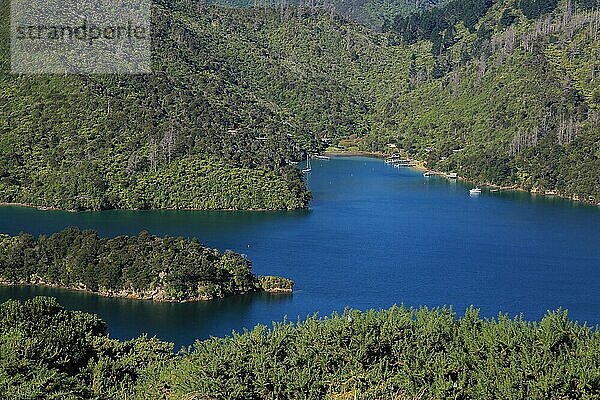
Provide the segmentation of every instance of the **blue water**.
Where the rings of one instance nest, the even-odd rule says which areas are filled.
[[[256,273],[286,276],[297,282],[294,295],[258,295],[191,304],[167,304],[107,298],[55,289],[23,287],[0,287],[0,300],[12,297],[24,299],[37,294],[54,295],[69,308],[97,313],[108,323],[111,336],[126,339],[146,333],[183,345],[191,344],[194,339],[227,334],[232,331],[281,320],[286,316],[292,320],[316,313],[325,315],[348,306],[359,309],[386,308],[394,304],[438,306],[451,304],[460,315],[468,305],[476,305],[489,318],[503,312],[513,316],[521,313],[528,319],[540,319],[549,309],[567,308],[572,319],[600,324],[600,208],[579,204],[556,198],[536,197],[520,192],[484,193],[477,197],[469,197],[468,186],[438,177],[425,178],[415,170],[394,168],[377,159],[352,157],[313,162],[313,171],[307,175],[307,182],[315,197],[309,211],[285,212],[112,211],[96,213],[72,213],[13,207],[0,207],[0,232],[14,234],[24,231],[36,234],[55,232],[71,225],[98,230],[101,235],[135,234],[144,229],[156,235],[180,235],[199,238],[203,243],[222,250],[229,249],[246,254],[253,262]]]

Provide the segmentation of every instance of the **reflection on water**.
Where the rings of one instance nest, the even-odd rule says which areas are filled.
[[[254,231],[262,225],[272,225],[282,221],[287,221],[303,217],[310,214],[310,210],[269,212],[227,211],[188,211],[166,210],[139,211],[121,210],[111,210],[100,212],[81,212],[77,213],[53,210],[43,211],[31,208],[15,206],[0,207],[0,225],[2,233],[14,235],[23,232],[27,232],[35,235],[53,233],[61,230],[69,226],[77,226],[83,229],[92,229],[98,232],[101,236],[136,235],[142,230],[146,230],[156,235],[166,235],[190,237],[196,235],[204,242],[214,234],[214,228],[218,226],[219,235],[239,235],[249,231]]]
[[[77,291],[33,286],[2,286],[0,292],[0,303],[9,299],[27,299],[37,296],[57,297],[66,308],[85,311],[99,314],[108,325],[109,333],[114,333],[112,328],[117,327],[116,338],[127,339],[137,337],[142,332],[175,342],[178,346],[189,345],[194,338],[205,338],[209,336],[230,334],[232,322],[246,319],[251,320],[253,316],[252,305],[258,301],[264,306],[283,305],[292,301],[293,294],[282,294],[259,293],[245,296],[237,296],[206,302],[182,303],[159,303],[150,301],[115,298],[108,298]],[[190,336],[193,331],[195,336]]]

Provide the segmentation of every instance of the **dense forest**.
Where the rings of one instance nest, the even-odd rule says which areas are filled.
[[[542,2],[535,0],[454,0],[411,14],[388,19],[383,33],[359,25],[316,3],[260,3],[248,8],[227,8],[184,0],[156,0],[153,7],[153,72],[147,75],[33,76],[7,74],[10,59],[8,51],[8,0],[1,0],[0,38],[0,201],[77,210],[117,208],[242,209],[294,209],[306,207],[311,197],[299,172],[290,163],[331,144],[371,151],[384,151],[394,145],[407,155],[427,161],[429,168],[454,172],[478,182],[560,194],[597,203],[600,198],[600,87],[597,76],[600,66],[599,7],[595,0],[570,0]]]
[[[321,8],[333,13],[347,17],[352,20],[358,22],[376,30],[381,30],[389,20],[401,16],[409,16],[417,13],[422,10],[428,10],[438,5],[443,4],[448,0],[283,0],[279,1],[265,0],[210,0],[209,3],[214,4],[235,7],[271,7],[275,5],[281,7],[285,7],[289,5],[317,8]]]
[[[49,236],[43,235],[37,238],[27,234],[15,236],[0,235],[0,284],[28,284],[49,285],[95,292],[104,295],[168,301],[208,300],[232,295],[249,293],[261,290],[272,291],[292,291],[293,282],[285,278],[273,277],[257,277],[252,273],[250,261],[238,254],[229,251],[222,254],[215,250],[204,247],[195,239],[190,240],[170,237],[159,238],[142,231],[138,236],[121,236],[109,239],[101,238],[93,231],[83,231],[76,228],[69,228]]]
[[[435,60],[429,69],[415,57],[410,66],[409,89],[378,105],[371,133],[361,141],[360,147],[383,149],[386,142],[394,143],[411,155],[428,161],[430,168],[446,171],[454,170],[461,175],[479,182],[561,194],[600,204],[600,86],[597,76],[600,66],[600,8],[596,1],[500,1],[491,3],[477,0],[451,2],[439,10],[450,9],[442,18],[433,10],[414,19],[399,18],[389,31],[397,33],[400,43],[429,43]],[[450,5],[479,4],[466,10]],[[439,25],[430,24],[436,19]]]
[[[314,140],[301,123],[258,94],[243,78],[246,67],[237,62],[251,62],[262,49],[251,49],[247,57],[238,57],[245,44],[226,41],[210,23],[214,17],[197,8],[194,2],[180,5],[171,2],[155,3],[153,13],[153,73],[146,75],[9,75],[9,1],[1,0],[0,6],[0,201],[78,210],[115,208],[294,209],[307,207],[310,197],[299,173],[287,161],[302,159]],[[268,68],[263,58],[254,67]],[[164,198],[166,186],[172,198]],[[203,15],[202,21],[195,21],[195,15]],[[200,39],[207,34],[212,40]]]
[[[371,399],[590,399],[600,397],[600,335],[598,331],[569,320],[565,311],[550,312],[538,323],[531,323],[519,318],[511,319],[504,315],[484,320],[476,309],[470,308],[459,319],[451,309],[410,309],[395,306],[389,310],[362,312],[351,310],[324,318],[311,317],[299,323],[277,322],[270,328],[259,326],[250,331],[228,337],[197,341],[193,347],[174,353],[172,344],[144,337],[124,342],[108,338],[106,325],[94,315],[64,310],[53,298],[35,298],[25,302],[9,301],[0,305],[0,397],[26,399]]]
[[[301,176],[289,162],[302,159],[307,151],[318,151],[349,137],[360,150],[382,151],[394,144],[408,155],[428,161],[430,168],[455,171],[478,182],[554,192],[596,202],[600,197],[599,116],[600,88],[596,74],[600,67],[599,10],[594,0],[564,1],[557,3],[528,0],[457,0],[387,22],[385,33],[378,33],[341,17],[324,7],[282,4],[272,7],[224,8],[183,0],[163,0],[153,3],[153,73],[141,76],[96,75],[92,76],[0,75],[0,201],[72,209],[138,208],[239,209],[293,209],[307,207],[310,197]],[[8,1],[2,0],[0,66],[8,71]]]

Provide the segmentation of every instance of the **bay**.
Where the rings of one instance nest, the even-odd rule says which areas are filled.
[[[145,229],[153,234],[195,237],[208,246],[244,253],[253,261],[255,273],[289,277],[297,283],[294,294],[259,294],[198,303],[170,304],[101,297],[84,293],[49,288],[23,287],[0,287],[0,302],[10,298],[26,299],[38,295],[54,296],[68,308],[96,313],[108,323],[111,337],[127,339],[146,333],[182,346],[210,336],[222,336],[260,323],[268,325],[285,317],[293,321],[317,313],[322,316],[349,307],[361,309],[386,308],[394,304],[434,307],[451,304],[460,315],[469,304],[481,308],[483,316],[494,317],[501,311],[513,316],[521,313],[529,320],[539,320],[547,311],[562,307],[568,309],[571,318],[594,325],[600,323],[600,208],[551,197],[536,196],[521,192],[484,192],[478,197],[469,196],[469,185],[439,177],[424,178],[421,172],[406,168],[394,168],[377,159],[358,157],[336,157],[329,160],[314,160],[306,181],[314,196],[309,210],[290,212],[112,211],[74,213],[9,206],[0,207],[0,232],[11,234],[24,232],[49,234],[70,226],[96,230],[103,236],[136,234]]]

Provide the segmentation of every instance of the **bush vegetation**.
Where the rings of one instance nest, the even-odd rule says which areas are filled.
[[[388,310],[362,312],[350,310],[324,318],[311,317],[296,324],[288,322],[276,323],[270,328],[259,326],[250,331],[226,337],[197,341],[193,348],[172,353],[173,345],[144,337],[126,342],[108,339],[104,324],[95,316],[78,312],[66,311],[51,298],[37,298],[24,302],[10,301],[0,305],[0,394],[3,398],[40,399],[242,399],[386,399],[396,398],[417,399],[562,399],[571,398],[591,399],[600,396],[600,336],[597,330],[569,320],[565,311],[550,312],[539,322],[528,322],[519,317],[511,319],[503,314],[494,319],[482,319],[477,309],[469,308],[459,319],[451,309],[413,309],[394,307]]]
[[[423,62],[423,54],[415,51],[408,72],[409,89],[381,102],[372,113],[371,132],[358,143],[366,150],[384,150],[387,143],[394,143],[407,154],[426,161],[431,169],[452,171],[478,182],[545,192],[549,191],[596,203],[600,203],[600,103],[596,94],[600,89],[596,72],[600,68],[598,24],[600,20],[600,9],[597,4],[583,1],[543,2],[507,0],[486,3],[480,7],[464,8],[468,2],[457,1],[410,18],[401,18],[390,28],[389,35],[398,34],[400,43],[429,43],[434,61]],[[452,11],[440,17],[439,12],[447,9]],[[436,28],[431,21],[445,26]]]
[[[153,3],[153,73],[141,76],[31,76],[0,74],[0,201],[73,209],[134,208],[283,209],[306,207],[310,197],[300,175],[288,163],[305,158],[305,153],[322,150],[329,143],[351,138],[364,150],[385,151],[387,144],[396,144],[405,154],[427,160],[433,169],[452,169],[476,181],[575,195],[582,199],[600,199],[599,114],[600,89],[597,76],[599,65],[598,7],[595,1],[473,0],[451,1],[425,11],[391,20],[381,34],[322,8],[282,2],[273,7],[227,8],[184,0],[158,0]],[[0,63],[8,72],[8,0],[1,0]]]
[[[77,228],[69,228],[49,236],[43,235],[38,238],[25,234],[14,236],[0,235],[0,282],[12,284],[42,284],[84,290],[114,296],[127,296],[167,301],[205,300],[269,289],[273,289],[272,284],[264,288],[259,278],[252,273],[250,260],[232,252],[220,253],[216,250],[204,247],[196,240],[169,237],[161,238],[142,232],[137,236],[121,236],[109,239],[102,238],[92,231],[82,231]],[[291,281],[272,277],[292,285]]]
[[[261,286],[265,291],[270,292],[292,292],[294,286],[294,282],[288,279],[275,276],[260,276],[259,279]]]
[[[11,300],[0,305],[0,396],[4,399],[54,399],[58,400],[126,398],[122,395],[125,389],[135,383],[145,368],[151,364],[156,365],[173,357],[173,345],[144,337],[125,342],[109,339],[106,326],[96,315],[64,310],[55,299],[39,297],[23,302]]]

